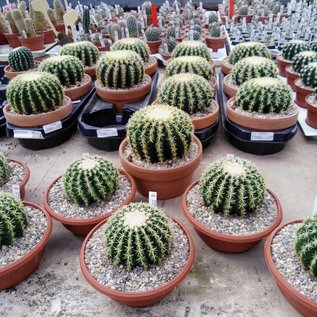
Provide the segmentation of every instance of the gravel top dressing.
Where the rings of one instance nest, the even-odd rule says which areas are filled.
[[[0,250],[0,269],[14,262],[20,258],[25,255],[35,246],[36,246],[43,237],[47,227],[47,223],[45,214],[40,210],[36,208],[29,206],[25,206],[25,210],[27,215],[28,220],[28,224],[26,228],[25,233],[23,237],[16,238],[16,244],[9,246],[3,246]]]
[[[91,79],[87,74],[84,74],[84,76],[81,81],[77,81],[76,84],[72,85],[71,85],[68,87],[64,86],[64,89],[72,89],[80,87],[88,83]]]
[[[12,193],[12,185],[17,184],[19,184],[22,180],[24,176],[25,172],[23,167],[21,164],[14,162],[9,162],[9,178],[6,183],[1,186],[0,187],[0,191],[4,192],[8,192]]]
[[[62,184],[62,177],[52,186],[50,190],[48,199],[48,203],[52,210],[62,216],[67,218],[82,219],[92,218],[95,217],[112,212],[116,208],[119,206],[126,200],[130,193],[132,188],[131,184],[128,179],[124,176],[120,174],[119,179],[119,186],[114,196],[110,200],[106,200],[99,204],[93,204],[86,207],[75,204],[68,200],[65,195]]]
[[[156,64],[157,62],[156,58],[154,56],[150,56],[149,60],[148,61],[144,63],[144,67],[147,68],[153,66],[153,64]]]
[[[139,267],[134,268],[130,273],[122,265],[114,266],[110,258],[106,254],[104,243],[104,230],[105,224],[96,231],[87,243],[85,253],[85,262],[90,273],[98,282],[105,286],[118,291],[133,292],[142,292],[156,288],[170,281],[180,273],[187,263],[189,256],[189,242],[185,234],[181,228],[177,223],[172,222],[172,231],[173,239],[170,252],[159,265],[150,265],[148,270],[146,271]]]
[[[317,97],[316,99],[315,95],[311,95],[307,97],[308,101],[309,103],[310,101],[311,106],[316,107],[317,109]]]
[[[317,278],[311,275],[302,267],[298,258],[295,252],[294,247],[296,232],[301,223],[297,223],[293,224],[290,224],[280,230],[275,236],[272,242],[271,248],[271,252],[273,260],[277,270],[290,285],[302,294],[306,296],[315,301],[317,301]]]
[[[273,196],[266,192],[265,197],[265,202],[257,212],[242,218],[235,216],[225,217],[221,214],[214,214],[209,207],[204,206],[199,189],[199,184],[197,184],[191,188],[187,196],[187,207],[189,211],[198,222],[203,225],[212,230],[230,235],[242,236],[249,235],[261,232],[265,230],[273,224],[276,219],[278,209]]]

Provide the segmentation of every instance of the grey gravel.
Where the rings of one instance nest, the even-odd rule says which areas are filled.
[[[189,241],[179,225],[172,221],[172,226],[173,239],[170,252],[159,265],[150,265],[149,269],[146,271],[139,267],[134,268],[130,273],[122,265],[114,266],[111,259],[106,254],[104,243],[104,235],[103,235],[105,224],[98,229],[88,241],[85,252],[85,263],[92,276],[100,283],[112,289],[120,291],[138,292],[150,290],[158,287],[168,282],[177,276],[185,266],[188,260],[189,254]]]
[[[1,186],[0,187],[0,191],[10,193],[12,193],[12,185],[17,184],[19,184],[23,179],[25,172],[23,167],[21,164],[13,162],[9,162],[9,178],[6,182],[6,183]]]
[[[315,95],[309,95],[307,99],[311,106],[316,107],[317,109],[317,97],[316,99]]]
[[[106,200],[101,203],[97,204],[93,204],[87,207],[79,206],[73,203],[67,199],[64,193],[61,177],[52,187],[49,193],[48,202],[51,209],[62,216],[67,218],[82,219],[92,218],[95,217],[112,212],[116,208],[119,206],[126,200],[130,193],[132,188],[131,184],[128,179],[124,176],[120,174],[119,182],[119,186],[114,196],[110,200]]]
[[[197,221],[208,228],[225,234],[241,236],[253,234],[264,231],[273,224],[277,216],[278,209],[273,196],[266,192],[265,197],[265,201],[261,207],[257,212],[242,218],[235,216],[225,217],[221,214],[217,214],[212,212],[211,208],[205,206],[201,197],[198,183],[192,187],[187,196],[187,206],[189,211]]]
[[[38,244],[43,237],[47,227],[46,217],[44,213],[38,209],[30,206],[25,206],[25,210],[27,215],[28,220],[28,224],[26,228],[24,236],[16,239],[16,244],[9,246],[3,246],[0,250],[0,269],[14,262],[25,255],[34,247]]]
[[[288,283],[294,287],[297,291],[315,301],[317,301],[317,278],[309,274],[302,266],[295,252],[294,247],[296,232],[300,224],[296,223],[297,224],[290,224],[281,229],[275,236],[272,242],[271,249],[272,258],[278,271]]]
[[[154,65],[152,64],[156,64],[157,62],[156,58],[154,56],[150,56],[149,60],[147,61],[149,62],[145,62],[144,65],[145,69],[150,67]]]

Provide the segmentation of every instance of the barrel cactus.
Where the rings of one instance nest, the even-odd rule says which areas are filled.
[[[24,115],[34,114],[46,112],[55,110],[62,105],[64,97],[63,87],[57,77],[51,74],[43,72],[27,72],[12,79],[9,83],[6,94],[8,101],[16,113]]]
[[[28,223],[26,214],[24,206],[21,201],[17,199],[9,193],[0,192],[0,250],[3,245],[9,246],[12,245],[16,242],[16,238],[23,236]]]
[[[317,62],[313,62],[305,66],[304,67],[301,72],[300,77],[303,83],[306,87],[315,88],[317,87]]]
[[[277,78],[264,77],[252,79],[242,84],[236,95],[236,107],[249,112],[255,112],[261,114],[276,114],[281,113],[289,109],[292,105],[292,94],[289,86],[281,80]]]
[[[142,9],[145,10],[146,15],[148,16],[152,15],[152,3],[149,1],[145,1],[142,5]]]
[[[163,48],[167,47],[167,49],[168,53],[172,53],[175,48],[177,44],[176,40],[174,38],[170,37],[165,39],[162,41],[162,46]]]
[[[113,265],[123,265],[129,271],[137,267],[147,270],[151,264],[159,264],[170,251],[172,240],[171,222],[167,217],[160,209],[153,207],[146,203],[132,203],[121,208],[112,215],[108,220],[104,228],[105,245],[106,253],[113,261]]]
[[[67,169],[62,178],[63,188],[67,198],[74,203],[81,206],[88,206],[94,203],[99,203],[107,199],[110,199],[117,191],[119,183],[119,174],[118,172],[111,162],[99,156],[91,156],[79,159],[72,163]]]
[[[266,190],[263,176],[252,162],[239,158],[236,157],[232,158],[226,158],[210,165],[203,174],[199,183],[199,187],[202,199],[205,206],[210,207],[212,212],[216,213],[220,213],[226,216],[238,215],[242,217],[250,213],[256,212],[262,205],[264,201],[265,190]]]
[[[211,24],[215,22],[219,22],[219,17],[217,12],[213,11],[209,14],[208,19],[208,23]]]
[[[127,16],[126,20],[127,28],[129,32],[129,37],[136,38],[137,38],[139,34],[138,29],[138,22],[135,16],[131,14]]]
[[[219,23],[215,22],[213,23],[209,26],[209,33],[210,37],[214,37],[217,38],[221,37],[221,27]]]
[[[192,142],[193,127],[189,115],[183,111],[174,107],[162,104],[145,107],[135,112],[128,122],[127,129],[127,137],[132,151],[134,155],[147,162],[154,163],[158,162],[161,163],[171,160],[176,161],[184,157],[189,152]]]
[[[155,42],[160,40],[160,32],[159,28],[152,25],[145,31],[145,35],[148,42]]]
[[[9,177],[9,166],[8,162],[6,158],[3,154],[0,154],[0,186],[4,184],[7,180]]]
[[[81,42],[71,43],[67,44],[62,47],[60,55],[71,55],[76,57],[80,59],[82,62],[84,66],[90,67],[96,64],[99,58],[99,52],[97,47],[92,43],[88,41],[79,41]]]
[[[241,60],[234,65],[232,71],[232,79],[234,84],[239,86],[250,79],[262,77],[271,77],[278,78],[278,69],[274,62],[268,58],[256,56],[250,56],[252,57],[247,57]]]
[[[248,15],[248,11],[249,9],[247,5],[242,5],[238,10],[238,15],[241,16],[246,16]]]
[[[308,51],[309,49],[309,44],[304,41],[300,40],[291,40],[291,41],[285,44],[282,49],[282,56],[284,59],[292,61],[294,59],[295,55],[303,51]]]
[[[299,73],[302,71],[303,67],[307,65],[312,62],[317,62],[317,52],[313,51],[304,51],[295,55],[293,59],[293,65],[292,65],[295,72]]]
[[[8,56],[8,62],[12,71],[16,72],[20,72],[29,70],[33,68],[34,66],[34,59],[32,53],[28,48],[22,46],[17,48],[16,48],[11,51]]]
[[[168,38],[171,37],[176,38],[176,28],[173,24],[172,26],[169,26],[166,31],[166,35]]]
[[[206,45],[203,43],[199,41],[193,41],[187,40],[189,41],[184,41],[178,44],[174,50],[171,58],[175,58],[183,56],[198,56],[203,58],[210,62],[211,59],[210,54]]]

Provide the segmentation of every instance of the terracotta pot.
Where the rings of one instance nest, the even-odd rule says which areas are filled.
[[[212,52],[216,52],[219,51],[217,50],[225,47],[226,37],[218,37],[220,38],[212,37],[207,37],[206,39],[206,43],[207,47],[211,48],[214,51]]]
[[[115,89],[107,89],[100,84],[102,83],[98,80],[95,82],[96,92],[99,97],[103,100],[107,102],[114,103],[116,107],[116,111],[119,113],[122,113],[124,105],[127,103],[143,100],[146,95],[150,92],[151,88],[151,83],[152,81],[150,76],[146,75],[147,77],[147,81],[145,85],[139,86],[135,88],[117,90]]]
[[[89,92],[92,88],[92,80],[90,76],[86,74],[84,74],[84,79],[83,77],[84,82],[81,86],[72,88],[66,88],[65,91],[65,95],[69,97],[72,101],[80,99],[83,96]]]
[[[294,72],[293,67],[291,66],[287,66],[285,69],[286,76],[287,78],[287,82],[291,87],[294,91],[295,89],[295,80],[299,78],[299,73]]]
[[[5,77],[9,78],[7,79],[12,79],[17,76],[26,72],[27,72],[27,71],[15,72],[11,70],[10,65],[6,65],[4,69]],[[33,68],[29,70],[28,71],[36,71],[37,69],[38,68]]]
[[[4,35],[7,41],[10,46],[10,47],[15,48],[19,47],[20,45],[21,47],[21,44],[19,40],[18,41],[19,34],[14,34],[4,33]]]
[[[158,41],[146,42],[149,47],[151,54],[155,54],[158,53],[159,49],[160,44],[161,46],[162,40],[160,40]]]
[[[207,245],[216,250],[227,253],[240,253],[248,251],[252,248],[256,246],[261,240],[265,238],[281,223],[283,215],[282,208],[280,203],[278,199],[273,192],[267,189],[270,194],[272,195],[276,202],[278,210],[277,216],[273,224],[265,230],[260,232],[248,235],[241,236],[225,234],[211,229],[203,225],[195,219],[189,211],[187,207],[187,197],[188,193],[192,187],[196,185],[200,181],[194,181],[187,189],[183,195],[182,200],[182,206],[184,213],[187,218],[191,223],[197,233],[200,237]]]
[[[50,214],[52,218],[63,224],[63,226],[69,230],[73,233],[77,235],[86,236],[97,224],[106,219],[116,210],[129,203],[132,202],[136,192],[136,186],[134,181],[132,177],[127,173],[123,170],[119,169],[120,174],[125,176],[129,181],[132,187],[130,193],[121,205],[109,212],[105,214],[95,217],[83,219],[79,219],[69,218],[63,216],[53,210],[50,206],[48,200],[50,191],[52,187],[62,176],[60,176],[52,182],[48,188],[45,192],[44,197],[44,207],[46,211]]]
[[[314,89],[309,87],[301,87],[298,83],[300,79],[300,78],[296,80],[295,81],[295,93],[296,91],[295,103],[299,106],[303,108],[307,108],[306,99],[307,96],[314,93]]]
[[[97,46],[99,51],[101,52],[110,51],[110,45],[109,44],[104,47],[100,46]]]
[[[251,23],[253,16],[254,15],[245,15],[247,16],[241,15],[239,15],[235,17],[235,23],[239,23],[239,22],[243,21],[244,17],[246,19],[246,23]]]
[[[92,66],[89,66],[91,67],[85,66],[84,71],[84,72],[90,76],[92,80],[95,80],[96,78],[96,65]]]
[[[221,64],[222,72],[226,75],[230,73],[231,73],[232,67],[232,65],[224,62],[228,61],[228,57],[226,57],[222,60]]]
[[[206,128],[214,124],[218,119],[219,111],[219,107],[218,103],[214,100],[213,99],[212,103],[215,109],[214,112],[211,113],[203,117],[197,117],[192,119],[192,122],[195,130],[198,130]]]
[[[317,129],[317,101],[316,104],[314,104],[312,103],[309,97],[313,97],[313,95],[309,96],[306,97],[307,112],[306,123],[310,126],[315,129]]]
[[[258,21],[259,22],[263,23],[267,21],[269,21],[269,16],[257,16],[256,18]]]
[[[43,33],[41,34],[36,34],[38,35],[34,38],[23,38],[19,37],[18,40],[20,41],[21,45],[26,47],[28,48],[32,51],[38,51],[44,49],[44,35]]]
[[[157,198],[161,200],[169,199],[177,197],[183,193],[192,180],[193,175],[202,160],[202,145],[198,138],[194,136],[194,140],[198,145],[198,155],[193,160],[182,166],[174,168],[158,169],[149,169],[136,165],[125,158],[124,151],[128,143],[126,137],[121,143],[119,149],[119,155],[122,166],[128,173],[132,175],[136,183],[138,192],[145,197],[147,197],[149,191],[153,191],[157,192]]]
[[[282,56],[278,56],[276,59],[279,70],[279,75],[285,77],[286,77],[286,68],[287,66],[291,66],[293,63],[292,61],[284,59]]]
[[[150,59],[151,63],[145,66],[145,74],[149,75],[150,76],[151,76],[156,72],[158,67],[157,63],[157,59],[154,57],[150,57]]]
[[[298,115],[298,109],[292,114],[286,116],[280,117],[271,117],[267,118],[261,117],[255,117],[242,112],[238,112],[232,109],[232,107],[235,101],[235,98],[232,98],[227,101],[226,110],[228,119],[240,126],[251,130],[260,131],[276,131],[285,129],[290,127],[296,124]]]
[[[20,258],[14,262],[0,269],[0,290],[4,290],[9,288],[23,281],[34,272],[40,263],[44,253],[45,247],[48,241],[52,231],[52,221],[50,217],[46,211],[42,210],[39,206],[29,202],[23,202],[24,206],[30,206],[36,208],[40,211],[44,213],[46,217],[47,225],[44,235],[37,245],[33,247],[30,251]]]
[[[0,45],[4,45],[8,44],[8,42],[4,34],[5,33],[0,33]]]
[[[54,26],[55,28],[58,33],[65,33],[65,27],[64,23],[60,22],[56,24],[54,24]]]
[[[269,270],[282,294],[289,303],[302,315],[306,317],[317,317],[317,302],[309,298],[302,294],[290,285],[283,277],[276,268],[271,253],[271,248],[272,242],[274,238],[278,233],[282,229],[290,224],[301,223],[303,220],[296,220],[280,226],[274,230],[270,236],[267,239],[265,243],[264,252],[265,260]]]
[[[164,53],[164,50],[161,50],[160,52],[161,56],[165,59],[163,60],[169,61],[171,58],[171,53],[169,54]]]
[[[194,243],[189,232],[184,225],[183,225],[176,219],[169,216],[171,219],[179,225],[185,234],[189,242],[189,257],[185,266],[179,274],[172,280],[158,287],[148,291],[138,292],[130,292],[118,291],[105,286],[94,279],[87,267],[85,261],[85,250],[88,242],[96,230],[102,226],[107,220],[105,220],[94,228],[85,239],[82,246],[80,254],[80,266],[83,274],[88,282],[98,291],[107,296],[108,296],[118,303],[132,307],[144,307],[152,305],[161,300],[171,293],[176,286],[184,279],[189,272],[193,264],[195,256],[195,250]]]
[[[232,74],[229,74],[225,76],[223,80],[223,89],[227,96],[231,97],[230,98],[235,96],[237,94],[238,90],[240,87],[233,84],[232,81]]]
[[[50,44],[55,42],[55,35],[53,31],[54,30],[46,30],[48,31],[37,32],[40,34],[44,34],[44,44]]]
[[[11,107],[9,103],[3,108],[3,112],[7,122],[17,127],[36,127],[41,126],[61,120],[67,117],[72,111],[72,103],[69,97],[65,96],[66,103],[55,111],[51,111],[44,113],[25,115],[16,114],[9,111]]]

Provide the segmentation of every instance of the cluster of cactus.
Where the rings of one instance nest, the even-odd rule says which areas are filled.
[[[90,10],[88,8],[84,8],[83,13],[83,18],[82,22],[83,28],[85,32],[85,33],[89,33],[91,25],[90,16]]]
[[[265,58],[270,58],[270,53],[265,45],[261,43],[257,42],[247,42],[245,43],[241,43],[235,46],[231,52],[230,53],[228,59],[229,63],[233,65],[235,64],[242,59],[246,57],[256,56],[267,57]]]
[[[78,58],[82,61],[83,65],[88,67],[92,66],[96,64],[99,58],[99,52],[97,47],[92,43],[88,41],[80,41],[82,42],[71,43],[64,45],[61,50],[61,55],[70,55],[74,56]]]
[[[317,234],[317,217],[315,214],[314,216],[304,220],[297,230],[296,234],[295,243],[295,251],[303,267],[310,272],[311,275],[317,277],[317,246],[316,242]]]
[[[160,30],[159,28],[152,25],[145,31],[145,35],[148,42],[155,42],[160,40]]]
[[[211,24],[215,22],[218,23],[219,21],[219,17],[217,13],[218,12],[213,11],[209,14],[208,19],[208,24]]]
[[[201,76],[193,74],[187,73],[180,73],[182,74],[177,74],[170,77],[163,83],[158,93],[158,99],[160,103],[167,104],[171,106],[176,107],[188,113],[189,114],[193,114],[198,112],[203,111],[211,105],[214,93],[209,82]]]
[[[97,77],[105,87],[108,87],[114,89],[127,89],[141,83],[143,81],[144,73],[144,65],[142,60],[140,56],[136,53],[132,51],[128,50],[122,50],[116,51],[108,52],[102,56],[98,63],[97,68]]]
[[[221,37],[221,25],[219,23],[215,22],[211,24],[210,23],[209,29],[209,33],[210,37],[214,37],[217,38]]]
[[[248,57],[241,60],[234,65],[232,69],[232,79],[234,84],[239,86],[249,80],[254,78],[265,77],[269,77],[278,78],[278,69],[274,62],[268,58],[256,56]]]
[[[55,13],[56,18],[58,22],[63,22],[63,17],[65,13],[65,9],[64,8],[61,0],[54,0],[53,5]]]
[[[7,88],[6,96],[9,103],[16,113],[25,115],[41,113],[55,110],[57,108],[62,105],[64,97],[63,87],[57,77],[49,73],[33,72],[27,72],[18,76],[17,76],[10,81]]]
[[[317,52],[313,51],[304,51],[295,55],[295,56],[293,59],[293,70],[298,73],[300,73],[304,67],[305,66],[312,62],[317,62]]]
[[[317,62],[313,62],[303,67],[302,72],[301,70],[300,77],[303,83],[306,87],[315,88],[317,88]]]
[[[149,48],[146,43],[142,40],[137,38],[124,38],[114,43],[111,48],[112,51],[126,50],[130,50],[136,52],[142,59],[145,63],[149,61],[150,56],[150,52]]]
[[[163,163],[170,160],[176,161],[184,157],[189,151],[192,143],[193,127],[189,115],[183,111],[174,107],[162,104],[158,104],[143,108],[134,113],[130,119],[127,126],[127,136],[132,152],[143,161],[154,163]]]
[[[126,20],[127,28],[129,32],[129,37],[133,38],[137,38],[139,34],[138,27],[138,22],[135,16],[131,14],[127,16]]]
[[[0,153],[0,186],[2,185],[8,180],[9,176],[9,165],[8,161],[4,155]]]
[[[176,46],[177,45],[177,41],[173,37],[169,37],[167,38],[162,41],[162,45],[163,47],[167,47],[168,53],[172,53]]]
[[[24,206],[21,201],[17,199],[9,193],[0,192],[0,250],[3,245],[9,246],[12,245],[16,242],[16,238],[23,236],[28,223],[27,217]]]
[[[241,16],[246,16],[248,15],[249,7],[246,5],[242,5],[238,10],[238,15]]]
[[[249,112],[255,112],[261,114],[273,113],[277,114],[287,110],[292,106],[292,94],[289,86],[281,80],[277,78],[265,77],[258,78],[252,79],[242,84],[236,95],[236,106],[239,108]]]
[[[162,260],[170,251],[172,240],[171,222],[163,212],[163,211],[148,204],[139,202],[141,203],[132,203],[121,208],[114,213],[108,220],[104,228],[105,246],[106,253],[112,260],[115,265],[123,265],[129,272],[136,267],[140,267],[146,271],[151,264],[159,264]]]
[[[183,56],[171,60],[166,69],[165,74],[166,78],[176,74],[183,73],[190,73],[199,75],[203,77],[208,80],[211,80],[213,76],[213,71],[211,66],[209,62],[205,59],[201,57],[197,56]]]
[[[174,50],[171,58],[175,58],[183,56],[198,56],[202,57],[208,61],[212,60],[211,59],[210,54],[207,47],[204,43],[197,41],[184,41],[180,43],[179,43]]]
[[[152,3],[149,1],[145,1],[142,5],[142,9],[145,10],[146,15],[148,16],[152,15]]]
[[[285,44],[282,49],[282,55],[284,59],[292,61],[296,55],[297,54],[303,51],[305,51],[309,50],[309,45],[307,42],[300,40],[291,40],[291,41]]]
[[[39,72],[47,72],[52,74],[56,76],[64,87],[69,87],[78,83],[81,82],[84,76],[84,68],[82,63],[77,57],[68,55],[63,55],[59,56],[54,56],[47,59],[42,62],[39,67]]]
[[[109,199],[114,195],[118,188],[119,182],[119,173],[112,163],[105,159],[99,156],[89,156],[75,161],[68,167],[62,178],[63,188],[66,195],[69,200],[74,203],[81,206],[88,206],[94,203],[99,203],[107,199]]]
[[[32,53],[28,48],[22,46],[14,49],[9,53],[8,58],[8,62],[12,71],[16,72],[20,72],[29,70],[33,68],[34,66],[34,59]]]
[[[239,158],[236,157],[232,158],[226,158],[212,164],[207,169],[203,174],[199,183],[200,192],[204,205],[210,208],[214,213],[220,213],[226,216],[238,215],[242,217],[247,214],[256,212],[262,205],[264,201],[265,191],[266,190],[265,185],[264,178],[252,162]]]

